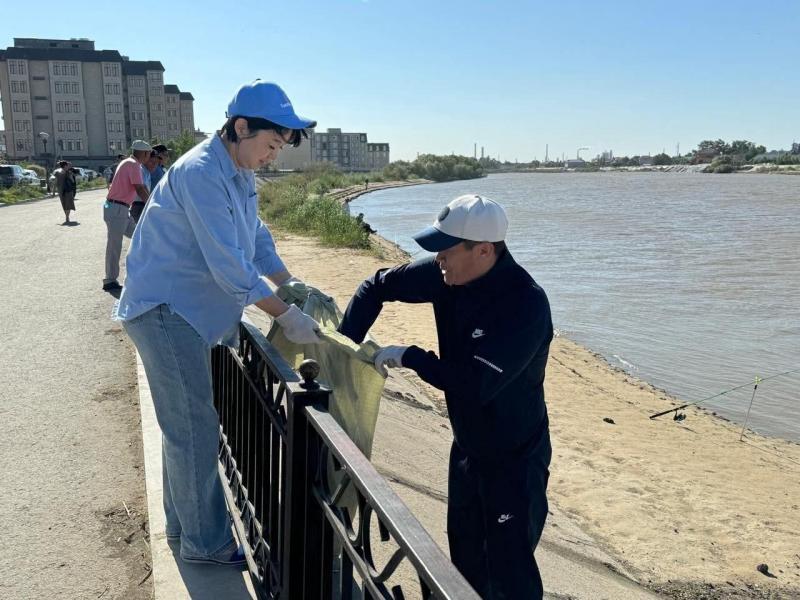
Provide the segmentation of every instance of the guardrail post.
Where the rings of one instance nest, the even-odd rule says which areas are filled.
[[[284,504],[284,517],[283,588],[281,594],[282,600],[321,598],[324,589],[331,585],[324,580],[330,579],[330,564],[324,564],[332,552],[323,545],[332,544],[331,536],[324,536],[325,519],[321,507],[314,499],[312,491],[313,480],[319,465],[320,439],[308,422],[304,410],[306,406],[316,405],[327,410],[331,391],[320,386],[316,381],[320,369],[315,360],[304,360],[298,370],[304,382],[288,384],[292,393],[287,399],[287,449]]]

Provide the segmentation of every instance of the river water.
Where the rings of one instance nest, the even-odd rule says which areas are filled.
[[[502,203],[510,218],[508,242],[513,255],[549,294],[555,326],[561,334],[602,354],[609,362],[689,402],[703,399],[740,385],[744,386],[702,404],[739,423],[744,421],[756,377],[769,378],[759,384],[748,425],[762,433],[800,441],[800,372],[774,376],[800,367],[800,177],[773,175],[724,175],[641,173],[554,174],[496,174],[483,179],[376,191],[353,201],[350,213],[364,212],[365,218],[380,234],[418,256],[423,256],[410,235],[431,223],[442,206],[461,193],[479,193]]]

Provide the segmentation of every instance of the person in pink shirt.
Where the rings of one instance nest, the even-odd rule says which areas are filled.
[[[134,231],[136,224],[129,212],[131,204],[138,198],[145,203],[150,193],[143,182],[141,165],[150,157],[152,148],[146,141],[135,140],[132,145],[132,155],[118,164],[104,205],[103,214],[108,233],[105,257],[105,277],[103,281],[103,291],[118,292],[123,288],[117,280],[119,273],[119,264],[122,248],[122,236],[130,238]]]

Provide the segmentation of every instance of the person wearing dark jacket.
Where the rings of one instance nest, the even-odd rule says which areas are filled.
[[[487,198],[470,194],[451,201],[440,213],[433,226],[417,234],[414,238],[423,249],[438,253],[433,257],[379,271],[362,283],[349,304],[339,331],[360,343],[387,302],[432,303],[439,341],[439,354],[414,346],[386,346],[375,357],[375,366],[386,375],[388,366],[413,368],[423,380],[444,391],[454,437],[449,464],[447,528],[452,561],[483,599],[527,599],[543,597],[543,587],[533,552],[541,536],[548,510],[546,495],[551,449],[543,383],[553,329],[547,295],[513,258],[504,243],[508,223],[504,208]]]

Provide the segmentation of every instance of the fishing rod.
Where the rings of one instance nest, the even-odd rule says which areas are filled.
[[[653,414],[648,418],[653,419],[674,412],[678,415],[678,411],[707,401],[724,395],[729,393],[749,386],[754,385],[754,396],[755,390],[761,382],[778,377],[788,375],[793,373],[800,372],[799,368],[776,374],[763,378],[756,376],[754,384],[749,382],[723,391],[708,397],[660,412]],[[752,407],[752,398],[751,405]]]

